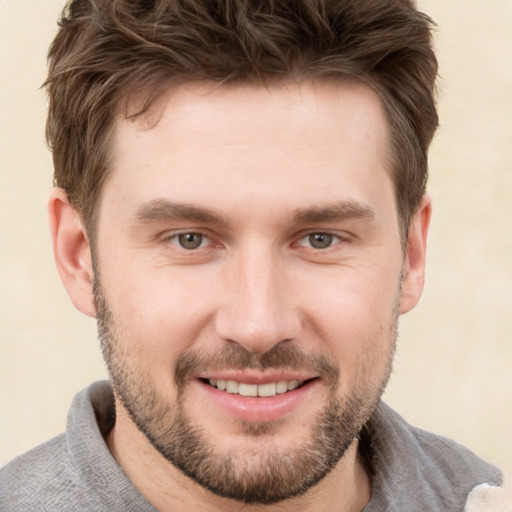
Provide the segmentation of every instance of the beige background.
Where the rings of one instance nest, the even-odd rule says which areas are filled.
[[[413,423],[457,439],[501,466],[512,468],[512,226],[512,0],[423,0],[419,5],[438,22],[437,44],[441,63],[440,110],[442,125],[431,154],[431,190],[435,207],[429,250],[427,284],[423,300],[416,310],[402,319],[399,349],[387,400]],[[45,96],[38,88],[45,78],[45,54],[56,29],[56,22],[63,0],[0,0],[0,465],[24,450],[64,430],[67,407],[76,391],[105,374],[96,339],[94,323],[73,310],[54,269],[46,227],[45,198],[51,184],[52,163],[44,142]]]

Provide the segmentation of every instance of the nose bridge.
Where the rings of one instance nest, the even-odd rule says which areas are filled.
[[[237,343],[253,353],[264,353],[278,343],[296,338],[300,327],[300,318],[294,305],[284,263],[278,254],[270,248],[256,244],[239,251],[229,269],[230,275],[228,281],[230,285],[226,291],[227,297],[223,309],[219,311],[216,323],[217,333],[224,339]]]

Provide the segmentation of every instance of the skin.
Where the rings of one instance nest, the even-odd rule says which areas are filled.
[[[172,89],[148,115],[134,122],[120,119],[117,126],[114,168],[104,187],[98,218],[96,264],[104,296],[115,319],[117,342],[122,345],[127,367],[150,376],[151,384],[171,411],[178,401],[178,391],[172,376],[175,361],[187,351],[215,355],[231,344],[261,356],[282,344],[298,347],[304,353],[321,355],[335,364],[340,376],[334,394],[340,401],[362,388],[370,390],[367,400],[377,402],[390,370],[397,317],[415,307],[423,288],[426,242],[431,206],[426,197],[412,219],[405,251],[400,238],[395,195],[386,157],[388,144],[387,122],[378,97],[364,85],[304,83],[270,86],[213,87],[193,84]],[[371,483],[357,456],[357,440],[326,477],[303,495],[274,505],[246,505],[218,496],[196,484],[168,462],[138,430],[120,401],[116,401],[117,421],[107,441],[112,452],[132,482],[158,510],[330,510],[359,511],[370,499]],[[207,440],[222,454],[234,448],[240,455],[240,468],[247,458],[276,451],[283,454],[297,450],[311,438],[315,420],[331,398],[327,383],[320,374],[306,396],[276,422],[269,435],[254,435],[243,422],[222,410],[201,388],[196,375],[187,380],[181,392],[185,395],[184,411],[189,421],[202,429]],[[94,274],[88,236],[62,189],[55,189],[49,199],[49,217],[58,270],[76,308],[90,316],[97,316],[91,283]],[[179,246],[179,233],[201,233],[204,237],[200,248],[188,251]],[[215,218],[177,215],[169,203],[208,210]],[[332,246],[320,249],[311,246],[311,233],[334,234]],[[155,213],[154,204],[167,206]],[[250,379],[265,373],[252,371]]]

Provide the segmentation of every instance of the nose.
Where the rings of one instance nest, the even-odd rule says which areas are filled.
[[[295,301],[292,280],[285,262],[269,251],[255,250],[248,250],[242,252],[224,268],[226,287],[219,293],[223,293],[222,307],[218,310],[215,321],[216,332],[221,339],[241,345],[251,353],[265,353],[277,344],[298,339],[300,335],[301,319],[299,308]]]

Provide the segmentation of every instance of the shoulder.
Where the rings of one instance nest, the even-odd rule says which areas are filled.
[[[65,435],[62,434],[14,459],[0,470],[0,509],[6,512],[28,510],[61,510],[64,503],[70,504],[79,494],[76,479],[76,475],[68,451]]]
[[[372,444],[375,492],[380,506],[374,510],[400,510],[408,503],[416,511],[459,511],[463,509],[469,493],[476,486],[483,483],[499,486],[502,482],[502,475],[500,471],[460,444],[452,440],[409,425],[401,416],[384,404],[380,404],[368,427],[368,432]]]
[[[416,427],[408,426],[411,437],[415,440],[420,459],[423,463],[424,473],[434,481],[438,481],[440,484],[461,485],[465,486],[466,481],[473,484],[487,483],[491,485],[501,485],[503,478],[501,471],[478,456],[468,448],[453,440],[424,430]]]
[[[96,512],[118,510],[125,512],[153,511],[155,510],[133,485],[123,472],[112,455],[105,441],[105,437],[115,420],[112,390],[108,382],[96,382],[78,393],[73,400],[67,418],[66,433],[51,440],[16,458],[0,470],[0,511],[5,512],[40,512],[69,511],[76,512],[93,510]]]
[[[84,486],[84,473],[91,469],[98,453],[108,452],[100,433],[92,399],[98,402],[98,417],[108,408],[111,391],[106,382],[95,383],[78,393],[73,400],[67,419],[66,432],[42,444],[15,458],[0,470],[0,508],[2,512],[75,510],[91,510],[90,503],[91,497]],[[81,456],[82,452],[91,452],[91,461]]]
[[[444,478],[450,481],[461,477],[482,479],[480,483],[485,482],[494,485],[499,485],[502,479],[501,472],[496,468],[478,456],[468,448],[451,439],[414,427],[410,427],[410,431],[412,436],[416,441],[423,460],[430,463],[431,467],[435,469],[437,474],[442,474]],[[424,469],[428,470],[429,466]]]
[[[459,506],[465,504],[471,491],[476,487],[483,484],[487,486],[500,486],[503,482],[503,476],[500,470],[481,458],[464,446],[450,439],[414,427],[410,427],[411,434],[417,443],[419,458],[428,490],[439,497],[440,504],[444,507],[451,507],[455,510],[463,510]]]

